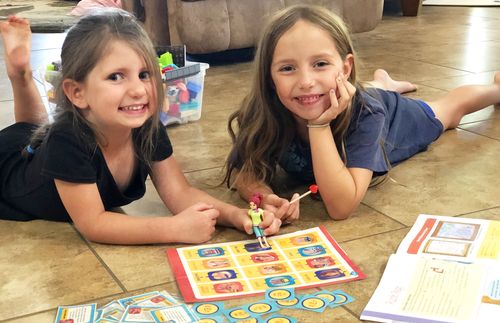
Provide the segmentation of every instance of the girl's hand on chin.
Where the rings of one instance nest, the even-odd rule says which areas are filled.
[[[329,124],[332,120],[336,119],[338,115],[342,113],[350,104],[356,92],[356,88],[351,84],[343,74],[339,74],[336,79],[337,86],[337,90],[331,88],[329,92],[331,104],[329,108],[322,113],[319,117],[314,120],[310,120],[308,124],[314,125],[318,125]],[[337,96],[337,91],[338,93],[338,99]]]

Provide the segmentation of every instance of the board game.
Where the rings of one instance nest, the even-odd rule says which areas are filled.
[[[262,248],[256,240],[249,240],[179,248],[166,250],[167,256],[185,302],[191,302],[221,300],[248,295],[263,294],[267,289],[279,287],[308,288],[349,281],[364,279],[365,275],[361,271],[347,256],[337,243],[323,227],[317,227],[282,235],[267,237],[271,248]]]

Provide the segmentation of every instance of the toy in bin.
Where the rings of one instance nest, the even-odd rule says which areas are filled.
[[[173,123],[183,124],[192,121],[200,120],[201,115],[202,99],[205,71],[209,66],[209,64],[185,61],[185,66],[178,67],[173,61],[171,53],[167,52],[159,56],[159,62],[162,73],[162,78],[165,85],[165,91],[168,102],[161,113],[161,120],[164,125],[175,124]]]
[[[51,63],[46,66],[45,70],[40,70],[40,72],[45,90],[48,102],[48,110],[49,116],[54,110],[56,105],[55,90],[57,86],[60,79],[61,73],[60,74],[61,68],[61,63],[58,61],[56,61]]]

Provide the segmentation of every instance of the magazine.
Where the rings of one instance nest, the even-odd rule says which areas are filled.
[[[391,255],[379,284],[361,315],[361,319],[382,322],[490,322],[500,319],[500,221],[443,216],[419,215],[415,223],[398,248],[396,254]]]

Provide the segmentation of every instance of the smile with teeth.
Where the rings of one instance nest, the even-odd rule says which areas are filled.
[[[140,104],[142,105],[134,105],[130,106],[120,107],[120,110],[127,111],[139,111],[143,110],[146,106],[145,104]]]
[[[323,95],[324,94],[316,94],[314,95],[305,95],[296,97],[296,100],[300,102],[298,103],[305,104],[312,104],[318,102]]]

